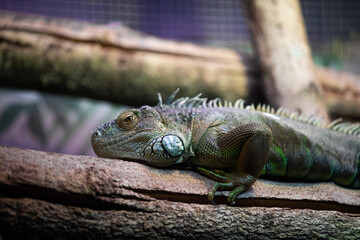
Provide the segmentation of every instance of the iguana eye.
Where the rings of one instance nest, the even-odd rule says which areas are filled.
[[[124,112],[119,115],[116,121],[116,123],[119,127],[120,128],[124,130],[130,130],[136,126],[139,120],[139,118],[140,112],[137,110],[130,110]]]
[[[129,122],[133,121],[133,116],[129,116],[125,118],[124,121],[125,122]]]

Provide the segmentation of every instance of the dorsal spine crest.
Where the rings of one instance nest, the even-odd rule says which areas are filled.
[[[162,98],[159,92],[159,101],[158,106],[164,108],[164,107],[171,108],[230,108],[245,109],[250,111],[254,111],[266,113],[287,118],[304,123],[315,126],[328,129],[346,134],[355,136],[360,137],[360,123],[355,123],[343,122],[343,119],[339,118],[330,122],[326,120],[316,116],[299,114],[299,112],[294,111],[290,111],[282,107],[278,108],[275,112],[275,109],[266,104],[258,104],[255,108],[255,105],[253,104],[245,106],[245,100],[241,99],[236,100],[234,103],[225,100],[223,103],[220,98],[216,98],[208,101],[208,98],[201,98],[201,93],[192,98],[184,97],[176,99],[176,95],[180,89],[178,89],[172,93],[165,103],[162,102]]]

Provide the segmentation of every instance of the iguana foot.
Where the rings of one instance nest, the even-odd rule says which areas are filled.
[[[216,170],[209,170],[201,167],[197,167],[197,170],[202,174],[213,180],[221,182],[226,182],[227,178],[229,177],[229,173],[225,172],[224,171],[215,169]]]
[[[242,178],[235,175],[236,174],[227,173],[221,170],[209,170],[204,168],[198,167],[197,170],[201,173],[210,178],[216,181],[219,181],[219,183],[215,183],[209,192],[208,197],[208,198],[211,203],[215,203],[214,200],[213,201],[216,191],[228,190],[231,191],[227,198],[228,204],[233,205],[235,204],[235,200],[238,195],[247,189],[251,186],[254,180],[249,182],[249,176],[245,178]]]
[[[246,187],[241,184],[234,182],[230,182],[228,183],[218,183],[214,184],[210,191],[209,190],[208,198],[212,203],[213,201],[213,199],[217,190],[223,191],[224,190],[231,190],[231,191],[228,196],[227,200],[228,204],[233,205],[235,204],[236,197],[247,189],[249,187]]]

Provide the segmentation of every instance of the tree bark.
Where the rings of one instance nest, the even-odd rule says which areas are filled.
[[[0,146],[0,234],[3,238],[54,239],[108,239],[131,238],[182,238],[197,239],[201,238],[212,239],[224,238],[229,239],[268,239],[281,238],[304,239],[315,238],[320,239],[339,238],[360,235],[360,191],[341,188],[331,183],[306,184],[294,183],[282,183],[262,180],[257,182],[250,190],[240,195],[235,206],[219,205],[209,205],[207,198],[208,187],[214,182],[192,171],[186,170],[155,169],[138,163],[92,157],[66,155]],[[222,202],[226,199],[226,193],[217,194],[215,201]]]
[[[250,25],[252,32],[254,43],[261,65],[266,95],[269,101],[276,107],[282,106],[291,110],[296,110],[302,113],[319,115],[327,118],[327,113],[326,108],[321,98],[322,90],[320,85],[316,79],[311,54],[303,21],[300,5],[298,0],[274,0],[270,1],[256,0],[245,0],[244,2]]]
[[[318,67],[316,69],[316,75],[324,90],[324,99],[326,103],[329,113],[335,118],[339,118],[339,117],[352,119],[356,119],[360,122],[360,79],[356,76],[348,73],[340,72],[334,70]]]
[[[231,101],[249,96],[250,92],[249,86],[256,86],[259,82],[253,76],[257,70],[253,64],[247,62],[245,67],[235,51],[227,49],[201,47],[189,44],[166,41],[143,35],[123,27],[114,27],[94,25],[78,22],[1,12],[0,19],[0,82],[1,86],[33,88],[49,91],[56,91],[68,94],[89,96],[129,105],[152,105],[157,103],[157,91],[167,96],[177,88],[181,88],[180,94],[186,96],[193,96],[201,92],[208,98],[219,97]],[[324,98],[331,115],[338,117],[343,116],[360,119],[360,99],[359,78],[348,74],[337,72],[323,68],[316,68],[316,76],[324,91]],[[284,107],[297,101],[292,98],[284,102]],[[275,103],[272,99],[268,99],[269,104]]]
[[[233,51],[220,48],[203,47],[192,44],[163,40],[131,30],[123,26],[113,26],[99,25],[28,15],[1,12],[0,21],[0,77],[2,85],[48,90],[103,99],[130,105],[157,104],[157,92],[167,96],[179,87],[182,89],[181,94],[192,97],[200,92],[207,96],[214,96],[233,100],[246,97],[248,92],[247,79],[245,69],[239,56]]]

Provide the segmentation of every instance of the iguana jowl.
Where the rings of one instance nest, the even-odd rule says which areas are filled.
[[[330,180],[342,186],[353,188],[360,188],[360,175],[359,171],[360,153],[360,123],[351,124],[339,121],[327,122],[318,118],[304,116],[289,112],[281,108],[277,111],[265,105],[256,108],[252,105],[245,107],[242,100],[238,100],[233,104],[229,102],[222,103],[219,99],[208,101],[204,98],[197,97],[175,99],[176,90],[163,105],[160,94],[158,105],[154,107],[144,106],[138,109],[132,109],[122,112],[117,119],[102,125],[92,134],[92,146],[96,154],[101,157],[135,160],[154,166],[168,166],[182,162],[187,161],[196,166],[199,171],[208,177],[218,181],[209,192],[209,199],[213,200],[214,195],[217,190],[231,190],[228,200],[231,204],[239,194],[249,188],[257,179],[261,175],[265,175],[297,179],[308,181],[325,181]]]

